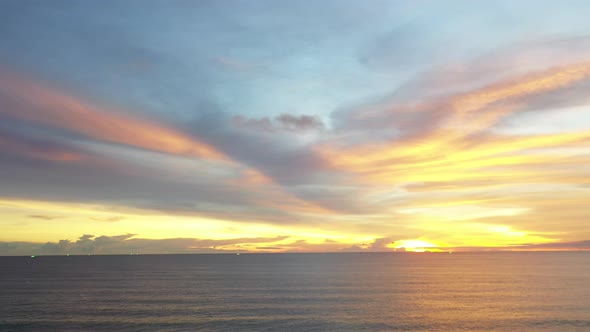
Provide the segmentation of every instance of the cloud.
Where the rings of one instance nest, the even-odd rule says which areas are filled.
[[[528,111],[532,105],[539,105],[538,99],[547,101],[547,93],[567,93],[568,88],[578,89],[581,83],[588,83],[590,76],[590,64],[586,63],[559,66],[514,78],[508,79],[468,91],[430,100],[420,100],[402,105],[387,102],[335,113],[334,120],[338,130],[370,130],[388,130],[389,134],[380,136],[385,140],[402,141],[409,144],[416,140],[433,139],[456,139],[487,130],[504,118],[514,113]],[[552,96],[553,106],[564,106],[557,102],[567,100]],[[580,90],[575,96],[586,98]],[[590,89],[590,84],[582,85]],[[570,103],[577,98],[571,98]]]
[[[586,131],[550,135],[524,136],[503,136],[489,131],[501,119],[526,107],[521,106],[548,92],[555,91],[590,78],[590,64],[583,63],[557,67],[490,85],[471,91],[460,93],[441,100],[423,102],[417,106],[393,108],[384,112],[378,111],[375,120],[386,126],[390,125],[398,135],[390,137],[387,141],[367,144],[345,149],[328,145],[316,149],[325,159],[331,161],[335,168],[349,170],[379,181],[390,179],[403,179],[407,182],[420,181],[425,182],[444,177],[454,180],[490,175],[489,173],[465,172],[472,170],[526,164],[544,165],[552,160],[553,155],[515,155],[523,151],[544,148],[557,148],[565,146],[579,146],[587,142],[590,134]],[[425,117],[430,123],[424,124],[416,122],[424,111],[430,115]],[[403,120],[406,112],[419,114],[407,123]],[[401,122],[395,122],[395,114],[402,113]],[[492,175],[508,176],[509,172],[501,171]],[[395,131],[397,125],[411,128]],[[360,111],[357,116],[367,116]]]
[[[391,252],[395,250],[387,247],[387,245],[393,242],[392,237],[384,237],[382,238],[375,238],[371,243],[359,243],[353,244],[349,243],[345,243],[327,239],[320,243],[311,242],[306,240],[298,240],[291,243],[282,244],[281,249],[286,252]]]
[[[583,241],[561,242],[555,242],[539,244],[516,244],[509,246],[483,247],[479,246],[464,246],[452,248],[453,250],[466,252],[471,251],[590,251],[590,240],[581,240]]]
[[[40,243],[22,242],[0,242],[0,255],[60,255],[71,254],[75,255],[98,254],[122,254],[137,253],[141,254],[162,253],[203,253],[226,252],[246,252],[251,245],[253,250],[258,243],[270,243],[282,241],[288,237],[283,236],[268,238],[239,238],[214,240],[210,239],[188,238],[154,239],[135,238],[136,234],[124,234],[112,236],[96,236],[89,234],[84,234],[75,241],[65,239],[55,242]]]
[[[489,215],[503,223],[509,216],[512,224],[535,229],[552,233],[556,228],[540,211],[555,218],[566,216],[578,223],[588,216],[561,199],[558,206],[568,208],[552,214],[527,196],[526,190],[547,194],[575,191],[582,198],[586,193],[588,155],[583,150],[590,141],[588,130],[571,131],[564,127],[552,134],[524,135],[497,131],[512,120],[518,128],[526,126],[518,114],[542,114],[550,109],[587,104],[590,89],[589,38],[523,44],[491,52],[470,60],[466,56],[428,68],[421,66],[418,74],[401,87],[394,77],[376,80],[382,83],[378,91],[392,90],[378,101],[344,105],[332,115],[330,126],[321,121],[330,109],[317,116],[310,113],[318,110],[295,98],[282,102],[273,89],[259,91],[253,81],[238,93],[227,82],[197,68],[211,66],[211,57],[180,65],[172,73],[196,68],[187,80],[153,80],[159,83],[140,85],[158,96],[146,98],[146,103],[156,103],[164,117],[182,115],[176,125],[155,117],[107,106],[9,70],[0,72],[0,194],[5,197],[104,203],[109,206],[155,210],[176,216],[197,216],[229,221],[293,226],[308,225],[324,229],[354,229],[377,239],[346,243],[295,239],[271,243],[232,243],[236,248],[295,251],[384,250],[398,230],[445,234],[426,220],[442,217],[471,236],[468,224],[476,215],[479,223],[491,223]],[[406,66],[423,63],[436,47],[413,34],[420,25],[405,25],[384,34],[362,54],[365,67],[353,62],[345,65],[362,76],[367,68],[400,71]],[[202,239],[170,239],[152,243],[148,239],[91,237],[52,243],[45,249],[56,252],[73,249],[78,252],[122,252],[143,245],[174,253],[186,250],[226,250],[230,244],[208,244]],[[316,72],[316,63],[300,55],[289,59],[321,81],[320,88],[331,82],[330,89],[312,89],[317,96],[341,94],[341,75],[327,75],[337,70]],[[280,72],[283,61],[270,65],[283,82],[272,87],[286,95],[290,93],[290,73]],[[231,56],[212,60],[231,70],[250,71],[249,64]],[[175,62],[172,53],[152,60],[151,74]],[[216,91],[205,99],[218,99],[223,109],[207,106],[193,107],[207,90]],[[129,46],[123,58],[157,51]],[[247,103],[251,93],[255,99],[272,101],[262,110]],[[85,217],[86,222],[104,222],[129,221],[114,217]],[[331,108],[334,100],[350,102],[354,97],[338,97],[320,105]],[[432,207],[433,213],[403,213]],[[162,98],[160,89],[175,91]],[[214,67],[210,70],[237,78]],[[270,109],[275,115],[259,116]],[[252,57],[271,57],[254,52]],[[508,238],[519,232],[505,232]],[[422,37],[429,31],[418,31]],[[527,211],[516,216],[514,211]],[[445,204],[458,207],[441,208]]]
[[[151,239],[137,238],[135,234],[124,234],[112,236],[97,236],[86,234],[81,236],[75,241],[65,239],[54,242],[41,243],[27,242],[0,242],[0,255],[62,255],[69,254],[76,255],[99,254],[155,254],[222,253],[249,252],[254,251],[279,252],[395,252],[387,246],[395,242],[392,237],[375,238],[371,243],[361,243],[353,244],[326,239],[320,242],[292,239],[286,236],[220,239],[183,238]],[[554,242],[539,244],[520,244],[501,246],[456,246],[432,247],[431,250],[480,251],[519,251],[590,250],[590,240],[567,242]]]
[[[392,243],[395,242],[394,238],[390,237],[385,237],[383,238],[379,238],[375,239],[368,249],[372,251],[376,251],[389,250],[387,246],[387,245]]]
[[[472,58],[456,59],[433,65],[398,87],[388,96],[388,100],[400,103],[407,102],[418,99],[431,99],[447,96],[465,91],[474,90],[500,81],[504,81],[533,72],[540,71],[559,65],[564,65],[585,62],[590,54],[590,36],[564,37],[554,38],[545,38],[533,40],[521,40],[509,45],[489,50]]]
[[[254,170],[255,177],[250,175],[248,179],[262,179],[276,185],[285,194],[291,197],[291,203],[283,205],[285,211],[315,211],[323,214],[328,213],[364,214],[375,212],[379,207],[370,202],[363,202],[362,198],[368,194],[366,188],[359,187],[344,173],[336,172],[316,149],[317,144],[325,139],[324,135],[331,135],[327,129],[316,132],[316,136],[311,138],[294,135],[290,131],[280,130],[281,122],[294,128],[319,128],[319,119],[312,119],[306,116],[296,117],[281,115],[272,120],[268,118],[256,119],[233,116],[209,105],[209,112],[204,111],[190,124],[190,128],[201,135],[205,141],[216,147],[233,160]],[[265,197],[257,204],[264,204]],[[296,207],[292,202],[301,201]],[[259,180],[256,184],[263,184]]]
[[[48,242],[42,246],[40,250],[45,254],[64,254],[68,253],[77,254],[114,253],[112,250],[120,250],[119,245],[124,241],[136,235],[134,234],[127,234],[115,236],[105,236],[95,237],[94,235],[86,234],[77,239],[77,241],[73,242],[69,240],[61,240],[57,242]]]
[[[35,219],[47,220],[51,220],[63,218],[64,217],[58,216],[40,215],[30,215],[27,217]]]
[[[165,187],[180,193],[202,182],[208,185],[192,189],[190,194],[172,202],[204,199],[218,205],[231,203],[231,197],[241,196],[248,202],[249,191],[261,192],[260,188],[238,187],[244,193],[233,193],[224,197],[207,194],[213,191],[228,192],[225,188],[215,188],[214,183],[224,182],[234,175],[205,179],[196,173],[189,184],[182,183],[186,180],[169,174],[163,179],[156,174],[167,169],[154,166],[173,155],[212,159],[217,169],[235,173],[246,167],[271,181],[266,184],[273,198],[255,199],[268,205],[279,195],[282,201],[292,201],[286,205],[275,205],[275,211],[298,206],[318,206],[317,211],[334,209],[343,196],[330,202],[332,195],[321,199],[314,199],[320,194],[294,187],[309,183],[329,185],[332,180],[327,178],[323,160],[309,146],[313,141],[294,139],[289,134],[320,132],[326,128],[317,116],[281,114],[272,119],[241,119],[242,126],[235,126],[235,120],[221,111],[212,116],[206,112],[185,131],[144,118],[122,114],[122,111],[93,104],[27,77],[2,69],[6,74],[0,80],[0,115],[28,136],[10,136],[11,140],[3,139],[3,150],[20,158],[7,157],[8,162],[2,167],[15,172],[15,179],[26,172],[30,178],[15,191],[31,194],[30,187],[36,187],[34,196],[41,198],[54,179],[64,177],[60,199],[95,199],[107,196],[123,183],[137,182],[129,187],[151,187],[151,183],[168,183],[150,190],[141,190],[140,197],[128,197],[134,201],[146,201],[142,196],[154,196]],[[21,157],[32,157],[43,160],[81,163],[65,168],[47,167],[41,168]],[[268,122],[267,132],[274,132],[279,135],[261,135],[260,129]],[[125,200],[127,189],[115,194]],[[170,202],[154,202],[148,205],[164,206]],[[142,149],[162,153],[150,155]],[[168,210],[175,210],[176,203],[168,206]],[[355,204],[345,204],[347,211]],[[30,136],[34,129],[39,137]],[[229,156],[231,161],[219,161]],[[147,183],[139,184],[143,179]],[[289,210],[281,214],[290,214]]]
[[[315,129],[323,129],[324,127],[323,123],[317,116],[303,115],[297,116],[286,114],[280,114],[276,119],[277,122],[281,124],[282,127],[289,131],[305,131]]]
[[[299,115],[299,116],[287,114],[281,114],[271,119],[267,117],[258,119],[254,118],[248,118],[238,115],[232,119],[236,126],[253,130],[260,130],[270,132],[284,131],[297,133],[315,130],[324,130],[324,125],[319,117],[310,115]]]
[[[198,168],[188,169],[186,175],[176,171],[171,173],[172,168],[151,170],[124,164],[122,170],[115,170],[98,165],[74,164],[45,164],[41,165],[25,160],[12,158],[3,160],[0,175],[0,196],[4,197],[37,201],[74,202],[93,202],[113,207],[141,209],[147,211],[158,211],[172,215],[196,216],[250,223],[266,222],[276,224],[299,224],[314,221],[300,218],[297,213],[304,211],[310,212],[314,210],[312,206],[283,192],[280,188],[272,184],[249,185],[233,181],[238,177],[239,173],[213,177],[210,173],[199,172]],[[99,221],[115,221],[103,219]]]
[[[567,163],[559,152],[564,147],[582,147],[588,140],[588,133],[584,131],[535,136],[509,135],[498,133],[495,129],[516,115],[541,109],[540,105],[559,107],[585,102],[590,83],[590,65],[583,56],[567,56],[568,52],[554,50],[575,43],[579,40],[558,40],[549,42],[527,43],[492,52],[485,56],[425,72],[405,87],[378,102],[333,112],[333,130],[324,130],[309,142],[275,134],[290,126],[294,129],[321,128],[317,121],[289,116],[258,118],[232,117],[230,127],[226,118],[218,114],[214,124],[202,118],[195,122],[194,128],[205,140],[233,158],[259,171],[290,194],[330,210],[345,213],[381,212],[387,209],[387,203],[379,204],[366,199],[372,190],[377,192],[387,185],[405,187],[416,191],[420,185],[425,191],[435,183],[440,188],[457,188],[467,182],[474,188],[482,182],[512,184],[536,182],[543,178],[550,182],[574,181],[571,168],[585,163],[587,158],[577,155],[568,156]],[[586,37],[578,48],[582,54],[590,54],[590,44]],[[533,58],[532,64],[514,67],[528,58]],[[554,149],[549,153],[535,153],[540,149]]]
[[[95,221],[108,222],[117,222],[125,219],[125,217],[119,216],[116,216],[112,217],[107,217],[103,218],[95,217],[91,217],[90,219]]]
[[[192,134],[171,126],[136,116],[122,115],[120,110],[98,106],[27,77],[2,69],[0,81],[0,157],[2,164],[0,195],[38,199],[110,201],[139,207],[198,213],[217,218],[235,218],[239,220],[284,222],[297,220],[290,211],[282,211],[287,205],[293,208],[312,205],[282,190],[272,181],[268,181],[262,186],[248,186],[234,180],[246,172],[264,178],[257,166],[282,181],[287,178],[277,174],[283,167],[262,167],[265,159],[256,160],[260,155],[282,163],[280,156],[266,154],[262,150],[268,147],[270,138],[255,138],[236,131],[220,141],[215,134],[231,128],[229,118],[222,114],[219,128],[209,129],[207,138],[235,157],[238,162],[227,160],[227,155],[211,145],[195,138],[201,128],[192,128]],[[315,163],[311,154],[300,149],[283,147],[280,143],[275,148],[293,168]],[[285,115],[278,118],[277,122],[286,130],[303,129],[314,123],[311,116],[294,117]],[[252,157],[250,148],[242,149],[241,143],[258,150]],[[259,208],[259,202],[264,202],[265,208]],[[57,194],[54,189],[57,185],[61,188]]]
[[[40,160],[61,163],[78,163],[87,162],[91,157],[89,154],[70,144],[59,142],[53,142],[49,140],[45,140],[35,137],[28,137],[5,130],[0,132],[0,156],[20,156],[36,160]]]
[[[433,68],[418,74],[412,79],[398,87],[388,95],[376,101],[346,108],[334,113],[331,118],[337,130],[352,132],[365,130],[372,135],[374,141],[380,137],[383,141],[421,138],[451,127],[455,129],[461,124],[464,135],[485,129],[516,113],[549,109],[589,102],[586,91],[590,90],[588,57],[590,53],[590,37],[577,37],[519,43],[513,46],[501,48],[474,59],[435,65]],[[570,52],[573,47],[577,52]]]
[[[545,249],[550,250],[590,250],[590,240],[586,240],[582,241],[567,242],[555,243],[535,244],[523,245],[519,245],[515,246],[516,249],[520,249],[541,250]]]
[[[213,159],[220,159],[224,157],[213,148],[202,142],[169,126],[150,120],[123,114],[119,111],[99,106],[69,95],[49,86],[2,68],[0,72],[0,115],[9,118],[81,135],[85,137],[104,142],[122,144],[155,151]]]
[[[190,125],[192,131],[200,133],[205,140],[239,163],[255,170],[265,178],[278,185],[285,193],[310,204],[331,209],[320,202],[302,193],[297,187],[308,184],[317,185],[333,185],[333,179],[336,175],[327,168],[324,160],[311,148],[316,140],[309,142],[292,137],[292,135],[269,132],[263,128],[274,130],[286,124],[292,127],[306,128],[316,122],[305,117],[295,118],[288,116],[279,116],[276,120],[236,118],[220,110],[212,108],[209,112],[201,111],[202,115],[196,118]],[[236,119],[240,119],[240,124],[236,125]],[[279,124],[273,124],[275,120]]]
[[[186,238],[145,239],[137,237],[137,235],[128,233],[114,236],[97,236],[89,234],[82,235],[75,241],[65,239],[54,242],[41,243],[23,242],[0,242],[0,255],[59,255],[72,254],[76,255],[97,254],[122,254],[137,253],[141,254],[160,253],[210,253],[263,251],[270,252],[340,252],[344,251],[363,252],[376,252],[393,251],[385,246],[393,241],[391,237],[375,239],[372,243],[352,245],[349,243],[326,239],[319,242],[311,242],[307,240],[292,238],[285,236],[220,239]]]

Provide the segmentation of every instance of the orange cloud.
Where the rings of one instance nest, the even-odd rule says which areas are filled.
[[[207,144],[197,140],[169,126],[149,120],[127,115],[120,114],[117,110],[104,108],[65,94],[45,84],[2,70],[0,77],[0,92],[12,107],[0,107],[0,112],[11,117],[22,119],[77,133],[96,140],[126,145],[166,153],[199,157],[211,159],[224,159],[223,154]]]
[[[403,112],[413,109],[417,112],[439,107],[444,108],[442,125],[419,137],[397,140],[382,144],[370,144],[344,149],[328,145],[318,146],[317,151],[335,168],[358,174],[371,182],[386,183],[423,182],[444,182],[462,180],[474,180],[493,176],[507,178],[526,175],[528,171],[508,170],[512,166],[560,164],[579,165],[587,161],[587,158],[577,157],[564,160],[564,155],[558,153],[558,148],[587,146],[590,141],[590,132],[586,131],[555,134],[551,135],[517,136],[482,134],[481,130],[488,129],[504,116],[518,111],[526,105],[527,98],[563,88],[590,77],[590,64],[582,63],[548,70],[450,97],[446,100],[439,100],[416,107],[400,107]],[[556,150],[550,153],[546,151],[542,153],[534,150],[551,149]],[[478,138],[471,135],[476,132],[480,132]]]
[[[257,206],[289,212],[295,213],[314,214],[335,214],[335,212],[315,204],[308,202],[286,192],[283,188],[278,185],[269,177],[254,169],[246,169],[239,178],[231,179],[227,184],[235,186],[241,190],[251,191],[254,196],[253,201]]]
[[[392,116],[390,121],[394,128],[399,126],[404,134],[404,126],[417,126],[419,135],[402,135],[383,143],[363,144],[344,148],[335,144],[326,144],[316,147],[317,152],[336,170],[348,174],[360,185],[377,190],[389,187],[392,193],[396,190],[402,192],[402,200],[393,201],[390,208],[377,212],[400,224],[408,224],[433,240],[441,239],[449,242],[449,246],[466,245],[494,247],[517,243],[542,243],[583,238],[585,227],[573,228],[588,219],[588,214],[582,207],[588,204],[589,156],[590,130],[570,131],[564,127],[562,132],[551,134],[519,135],[502,134],[491,130],[503,117],[529,109],[547,94],[558,95],[590,77],[590,64],[579,64],[550,69],[437,100],[411,105],[370,110],[369,116]],[[491,227],[503,220],[509,225],[519,225],[516,230]],[[348,119],[360,122],[360,129],[365,122],[360,113]],[[433,122],[437,125],[416,123],[415,119]],[[393,121],[398,114],[402,124]],[[416,118],[407,114],[422,114]],[[423,117],[424,113],[434,118]]]
[[[227,157],[220,151],[169,126],[145,119],[122,114],[117,110],[104,108],[63,93],[47,85],[20,75],[2,70],[0,78],[0,97],[15,107],[0,107],[0,113],[16,118],[42,124],[76,133],[99,141],[116,143],[164,153],[227,161]],[[255,169],[247,168],[242,178],[229,180],[231,185],[235,185],[237,190],[253,191],[262,198],[254,199],[262,206],[287,211],[311,213],[331,213],[329,211],[291,195],[274,182],[270,177]],[[26,149],[18,142],[5,142],[0,136],[0,148],[16,150],[36,158],[58,161],[77,161],[86,158],[82,154],[69,151],[47,151]],[[233,166],[242,167],[232,161]]]
[[[548,70],[543,72],[525,76],[515,80],[491,86],[459,96],[451,101],[452,108],[458,115],[462,115],[479,110],[496,102],[519,97],[524,97],[558,89],[587,78],[590,76],[590,64],[585,63],[581,63]]]

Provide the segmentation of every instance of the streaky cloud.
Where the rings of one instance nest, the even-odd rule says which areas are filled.
[[[259,130],[271,132],[281,131],[294,132],[306,132],[316,130],[323,130],[325,127],[320,118],[316,116],[306,115],[301,115],[281,114],[272,119],[267,117],[258,119],[254,118],[248,118],[238,115],[233,118],[234,123],[238,126],[255,130]]]
[[[120,144],[162,152],[214,159],[220,159],[225,158],[212,147],[191,137],[171,127],[154,121],[128,115],[122,115],[123,112],[95,105],[75,97],[66,94],[48,85],[2,68],[0,74],[0,111],[1,115],[44,125],[78,134],[96,140]]]
[[[16,156],[36,160],[40,160],[61,163],[85,163],[92,159],[92,155],[70,144],[62,142],[54,142],[36,137],[29,137],[7,131],[4,132],[0,131],[0,155],[9,158]]]

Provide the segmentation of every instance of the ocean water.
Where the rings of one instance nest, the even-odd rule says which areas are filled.
[[[56,257],[0,257],[0,331],[590,331],[590,252],[498,253],[383,253],[198,255],[82,256]]]

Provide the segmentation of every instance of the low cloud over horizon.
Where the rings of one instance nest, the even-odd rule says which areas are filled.
[[[404,252],[407,248],[403,247],[404,241],[397,246],[397,241],[390,237],[376,239],[371,243],[360,243],[351,245],[334,241],[325,241],[321,243],[310,243],[304,240],[295,240],[285,236],[281,236],[273,238],[236,238],[220,240],[193,238],[177,238],[151,239],[139,238],[134,234],[124,234],[112,236],[97,236],[85,233],[76,240],[63,239],[56,242],[39,243],[35,242],[0,242],[0,249],[4,255],[13,256],[46,255],[116,255],[139,254],[192,254],[275,253],[310,253],[321,252],[342,253],[351,252],[355,253],[370,252]],[[590,250],[590,240],[572,242],[536,244],[524,244],[500,247],[432,247],[428,245],[408,248],[408,251],[448,252],[515,251],[557,251]],[[267,244],[260,247],[260,243]]]

